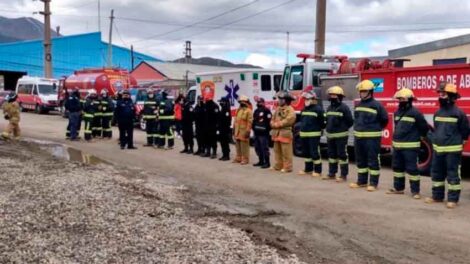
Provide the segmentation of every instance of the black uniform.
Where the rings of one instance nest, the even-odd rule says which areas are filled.
[[[303,153],[305,160],[305,165],[304,172],[309,173],[313,171],[318,174],[321,174],[322,170],[322,166],[319,147],[322,130],[325,126],[324,112],[320,105],[316,104],[307,106],[302,110],[300,120],[300,137],[302,141]]]
[[[335,177],[338,171],[338,163],[339,163],[341,172],[340,178],[346,179],[349,172],[349,164],[347,150],[349,131],[350,128],[353,124],[352,114],[348,106],[341,102],[333,103],[327,108],[326,117],[326,125],[327,139],[329,163],[329,172],[328,176]]]
[[[231,123],[232,121],[230,104],[227,99],[223,99],[219,101],[221,105],[221,109],[218,115],[217,121],[217,125],[218,139],[219,140],[222,152],[222,156],[220,160],[230,160],[230,149],[229,144],[231,140],[231,134],[232,136],[231,127]]]
[[[412,194],[420,194],[420,180],[419,171],[417,165],[420,146],[420,138],[426,136],[428,131],[428,125],[422,113],[414,107],[408,105],[399,108],[394,114],[394,125],[395,123],[392,146],[393,144],[393,157],[392,166],[394,173],[394,189],[397,191],[403,191],[405,188],[405,171],[409,176],[410,186]]]
[[[204,110],[205,112],[204,103],[202,102],[198,102],[194,109],[194,117],[195,125],[196,139],[198,147],[196,152],[194,154],[200,155],[198,154],[204,153],[205,148],[204,141],[204,134],[205,120],[204,115],[205,117]]]
[[[373,98],[367,98],[369,99],[359,101],[359,104],[355,107],[354,116],[355,123],[354,124],[355,148],[358,171],[358,175],[357,184],[363,186],[368,184],[369,176],[370,173],[370,180],[369,184],[372,186],[377,187],[379,181],[380,171],[380,165],[379,158],[381,146],[382,129],[386,127],[388,123],[388,115],[385,109],[381,104]]]
[[[159,105],[159,116],[158,135],[159,139],[158,146],[160,148],[164,148],[167,141],[167,146],[170,150],[174,145],[174,133],[172,127],[174,120],[174,106],[171,100],[163,97]]]
[[[118,124],[120,135],[120,141],[121,149],[124,149],[127,145],[127,148],[132,149],[134,148],[133,141],[133,136],[135,113],[135,107],[131,99],[123,99],[118,102],[115,109],[115,114],[116,120]]]
[[[194,116],[193,107],[190,101],[185,101],[183,106],[182,113],[182,134],[184,146],[184,153],[188,153],[189,154],[193,153],[194,145],[194,139],[193,141],[194,135],[193,128]]]
[[[92,139],[93,135],[94,127],[95,115],[98,111],[98,109],[99,101],[95,98],[96,99],[91,98],[87,98],[83,109],[83,116],[85,128],[84,133],[84,139],[88,141]]]
[[[442,201],[445,195],[445,183],[446,177],[448,184],[448,202],[458,202],[462,187],[460,181],[460,171],[461,157],[463,149],[463,141],[467,140],[470,132],[468,120],[465,113],[452,103],[442,107],[434,114],[433,150],[434,148],[431,174],[433,183],[432,192],[433,200]]]
[[[97,137],[101,137],[102,133],[101,120],[102,120],[101,103],[100,99],[97,97],[91,98],[90,105],[90,106],[93,110],[93,118],[91,126],[92,134],[93,138]]]
[[[158,141],[159,137],[157,131],[157,101],[153,98],[147,98],[147,99],[144,103],[144,107],[142,111],[143,118],[146,123],[147,146],[153,146],[158,144]]]
[[[113,100],[108,96],[101,98],[100,102],[101,108],[101,119],[102,137],[105,138],[112,138],[112,129],[111,124],[113,116],[115,106]]]
[[[205,144],[204,155],[206,157],[215,157],[217,152],[217,118],[220,111],[219,107],[212,99],[204,103],[204,124],[205,124],[203,137],[204,139],[204,146]],[[212,155],[211,153],[212,150]]]
[[[68,137],[72,140],[78,139],[77,138],[79,134],[79,127],[81,111],[81,105],[79,95],[78,93],[73,93],[69,96],[68,96],[66,101],[65,102],[65,109],[69,112],[68,117],[69,121],[67,129],[69,134],[68,133]]]
[[[264,106],[258,108],[254,111],[253,118],[253,123],[252,127],[254,134],[254,140],[255,150],[258,157],[259,161],[256,165],[264,167],[270,167],[270,154],[269,150],[270,134],[271,127],[270,126],[270,122],[272,118],[272,114],[270,110]]]

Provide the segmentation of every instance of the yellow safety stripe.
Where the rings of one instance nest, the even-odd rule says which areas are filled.
[[[348,131],[344,131],[346,132],[331,133],[327,133],[327,138],[333,139],[335,138],[339,138],[348,137],[349,133]]]
[[[462,190],[462,185],[460,184],[448,184],[448,190],[453,191],[458,191]]]
[[[175,116],[174,118],[174,115],[170,116],[160,116],[159,119],[162,120],[174,120]]]
[[[381,131],[367,132],[354,131],[354,136],[360,138],[367,138],[380,137],[382,136],[382,132]]]
[[[315,163],[313,164],[319,165],[317,164],[321,164],[321,160],[319,159],[320,160],[316,160],[312,161]]]
[[[420,176],[418,175],[409,175],[409,180],[412,181],[420,181]]]
[[[102,116],[109,117],[115,115],[111,112],[105,112],[107,113],[103,113]]]
[[[93,116],[102,116],[102,113],[98,112],[93,114],[95,115]]]
[[[92,118],[95,116],[92,114],[84,114],[84,117],[87,118]]]
[[[463,150],[463,145],[459,145],[443,146],[439,146],[435,144],[433,144],[433,149],[438,153],[446,153],[455,152],[459,152]]]
[[[398,121],[410,122],[414,123],[416,121],[415,118],[411,117],[401,117],[401,119],[398,115],[397,117],[396,115],[395,120]]]
[[[330,158],[328,159],[329,163],[338,163],[338,160],[336,159],[332,159]]]
[[[404,178],[405,177],[405,173],[403,172],[395,172],[393,173],[394,177],[399,178]]]
[[[369,169],[370,175],[373,176],[379,176],[380,174],[380,170],[375,170]]]
[[[311,162],[314,161],[310,158],[306,158],[305,157],[304,162]]]
[[[156,102],[152,101],[146,101],[145,100],[144,105],[156,105]]]
[[[321,135],[321,131],[306,132],[302,132],[301,130],[300,135],[300,137],[320,137]]]
[[[369,171],[369,169],[367,168],[359,168],[357,169],[358,173],[368,173]]]
[[[315,112],[303,112],[302,111],[301,116],[313,116],[317,117],[319,115]]]
[[[143,115],[143,118],[146,119],[154,119],[158,116],[154,115]]]
[[[340,160],[339,163],[341,165],[349,164],[349,161],[347,160]]]
[[[101,104],[104,105],[108,105],[108,102],[106,101],[102,101]]]
[[[417,142],[400,142],[392,141],[392,146],[396,148],[419,148],[421,143],[419,141]]]
[[[330,111],[326,113],[326,116],[337,116],[342,117],[343,115],[343,113],[342,112],[338,112]]]
[[[377,114],[377,110],[371,108],[365,107],[357,107],[356,106],[355,111],[366,112],[374,114]]]
[[[435,122],[444,122],[453,123],[457,123],[458,119],[453,117],[441,117],[437,116],[439,117],[435,117]]]
[[[445,182],[443,181],[433,181],[432,183],[432,187],[443,187],[445,186]]]

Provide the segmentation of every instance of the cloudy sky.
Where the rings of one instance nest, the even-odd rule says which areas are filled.
[[[111,9],[115,9],[114,43],[128,47],[132,44],[136,50],[169,61],[183,56],[185,40],[192,40],[193,57],[209,56],[226,59],[238,63],[249,63],[265,67],[280,68],[286,63],[286,32],[290,31],[290,62],[296,61],[295,54],[302,52],[313,52],[314,46],[315,10],[316,0],[118,0],[101,0],[101,28],[104,40],[108,39],[109,15]],[[327,0],[327,31],[326,54],[345,54],[351,57],[386,55],[388,50],[438,39],[470,33],[470,1],[446,0]],[[52,27],[60,25],[62,34],[67,35],[98,31],[98,0],[52,0]],[[42,8],[42,2],[28,0],[1,0],[0,5],[0,15],[8,17],[32,16],[42,21],[41,15],[31,15]]]

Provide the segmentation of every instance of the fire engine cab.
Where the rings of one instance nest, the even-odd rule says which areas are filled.
[[[339,85],[345,90],[345,97],[343,101],[353,110],[355,104],[359,99],[358,94],[355,88],[356,84],[362,80],[369,79],[375,84],[374,95],[375,99],[381,102],[388,112],[390,121],[387,127],[383,130],[382,141],[383,152],[391,151],[394,122],[393,114],[398,106],[398,102],[392,98],[396,91],[404,87],[412,89],[417,99],[413,105],[423,113],[431,129],[427,138],[422,139],[421,149],[419,159],[419,168],[424,173],[429,172],[432,156],[432,145],[430,140],[432,136],[433,116],[439,107],[436,90],[441,82],[449,82],[457,85],[461,97],[456,103],[469,117],[470,113],[470,64],[442,65],[438,66],[400,67],[403,61],[397,60],[372,61],[368,59],[362,59],[355,63],[350,62],[347,56],[323,56],[304,54],[299,54],[300,63],[289,65],[285,67],[281,85],[281,89],[285,90],[296,96],[297,100],[292,105],[298,113],[302,110],[304,103],[300,95],[302,92],[313,90],[318,96],[325,110],[329,104],[327,90],[331,86]],[[465,144],[463,156],[470,156],[470,144]],[[294,150],[296,154],[300,154],[299,141],[297,135]],[[353,134],[350,130],[349,145],[353,147]],[[322,138],[323,142],[326,142],[326,138]]]

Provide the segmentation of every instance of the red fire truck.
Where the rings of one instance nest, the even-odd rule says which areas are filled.
[[[392,138],[394,126],[393,115],[398,106],[398,102],[392,98],[397,90],[406,87],[412,89],[418,99],[414,104],[424,115],[431,128],[433,127],[433,115],[439,107],[436,89],[442,81],[454,83],[458,87],[461,98],[457,104],[470,116],[470,64],[411,67],[397,67],[404,62],[395,60],[387,60],[380,62],[363,59],[354,64],[350,62],[346,56],[321,56],[305,54],[299,54],[298,58],[303,60],[299,63],[286,66],[281,86],[283,90],[289,91],[298,98],[293,104],[296,111],[301,111],[304,103],[300,96],[303,91],[314,90],[321,99],[325,110],[328,104],[327,97],[327,88],[339,84],[345,91],[345,103],[352,108],[359,98],[355,86],[359,81],[368,79],[375,83],[374,97],[382,103],[387,110],[390,121],[388,125],[383,131],[382,146],[384,152],[391,152]],[[432,134],[432,129],[428,136],[422,140],[419,162],[419,167],[422,172],[429,172],[432,155],[432,145],[430,141]],[[465,144],[463,156],[470,156],[470,144]],[[329,63],[330,69],[324,69],[317,65],[324,65]],[[351,132],[349,146],[353,145],[353,137]],[[299,154],[299,149],[295,147],[295,152]],[[312,59],[317,61],[309,61]]]

